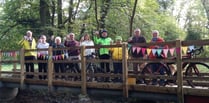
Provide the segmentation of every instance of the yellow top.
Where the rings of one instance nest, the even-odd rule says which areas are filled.
[[[31,43],[31,47],[30,44],[30,42],[28,40],[24,39],[23,39],[18,43],[26,50],[36,49],[36,42],[34,38],[33,38]],[[35,56],[38,54],[34,51],[27,51],[26,53],[25,51],[25,56]]]
[[[112,53],[112,59],[117,60],[122,60],[123,55],[122,52],[122,47],[117,47],[113,48],[110,48],[110,50]],[[126,53],[128,59],[128,50],[126,51],[127,55]]]

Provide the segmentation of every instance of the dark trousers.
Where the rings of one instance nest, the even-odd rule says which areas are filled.
[[[38,63],[38,67],[39,73],[47,73],[47,66],[48,68],[47,63]],[[48,77],[45,75],[39,75],[39,79],[46,79]],[[41,56],[42,57],[38,57],[38,60],[47,60],[45,59]]]
[[[154,72],[152,73],[157,72],[161,75],[164,75],[165,73],[164,74],[165,70],[164,66],[163,66],[159,63],[153,63],[152,66],[152,70]],[[157,83],[157,79],[153,79],[152,81],[154,85],[155,84]],[[159,84],[160,82],[160,85],[164,83],[164,79],[160,79]]]
[[[64,73],[65,72],[64,69],[65,71],[64,64],[65,63],[54,63],[54,67],[55,73],[60,73],[58,72]],[[60,77],[58,76],[57,74],[55,77],[56,79]],[[64,79],[64,76],[61,77]]]
[[[110,70],[109,63],[107,63],[101,62],[100,65],[102,69],[104,69],[105,74],[106,73],[110,73]],[[106,54],[102,54],[104,55],[100,55],[99,58],[102,59],[110,59],[110,55]]]
[[[29,63],[25,63],[26,72],[34,72],[34,63],[30,62]],[[30,60],[35,60],[35,56],[25,56],[25,61]],[[26,74],[26,78],[33,78],[35,76],[32,74]]]
[[[113,63],[114,73],[115,74],[122,74],[122,63]],[[116,77],[115,79],[114,77],[114,82],[122,82],[122,77]]]
[[[122,63],[113,63],[114,70],[114,74],[122,74]]]
[[[107,63],[101,62],[100,65],[101,67],[104,71],[104,73],[110,73],[110,70],[109,63]],[[106,54],[102,54],[104,55],[100,55],[99,58],[102,59],[110,59],[110,55]],[[105,79],[105,82],[109,82],[110,80],[109,76],[108,78],[107,76]]]

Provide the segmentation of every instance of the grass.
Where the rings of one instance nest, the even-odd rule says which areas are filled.
[[[14,64],[1,64],[1,70],[4,71],[12,71],[14,68]],[[16,69],[20,69],[20,64],[16,64]],[[38,69],[38,65],[36,63],[35,65],[35,69]]]

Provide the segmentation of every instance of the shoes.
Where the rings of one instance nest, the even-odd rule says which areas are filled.
[[[144,84],[144,80],[140,79],[136,81],[136,84]]]

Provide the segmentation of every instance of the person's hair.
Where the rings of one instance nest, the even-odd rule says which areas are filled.
[[[75,37],[75,34],[74,33],[70,33],[67,35],[74,35]]]
[[[33,33],[29,30],[25,33],[27,34],[31,34]]]
[[[85,36],[88,36],[89,37],[88,40],[91,40],[90,35],[86,33],[83,37],[84,37],[84,41],[85,40]]]
[[[141,32],[142,31],[138,28],[137,27],[134,31],[134,33],[137,31]]]
[[[61,43],[61,37],[57,36],[56,38],[55,36],[55,44],[56,42],[57,39],[60,40]]]
[[[153,29],[152,34],[157,33],[155,34],[159,35],[159,31],[158,30],[154,30]]]

